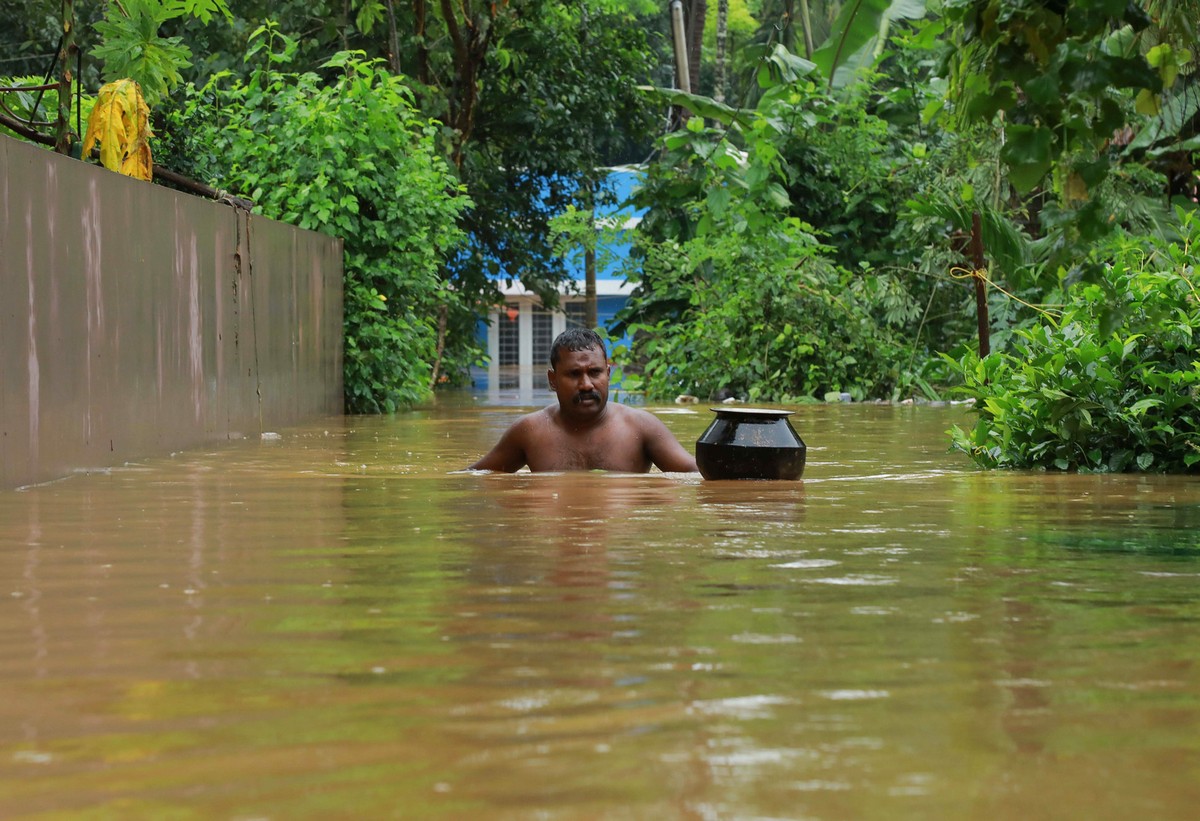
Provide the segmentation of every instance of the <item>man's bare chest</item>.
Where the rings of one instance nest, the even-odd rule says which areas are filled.
[[[645,472],[649,466],[649,461],[640,442],[634,433],[619,426],[610,426],[576,433],[558,430],[552,438],[554,446],[543,449],[536,458],[530,459],[530,469],[537,471],[600,470],[624,472]]]

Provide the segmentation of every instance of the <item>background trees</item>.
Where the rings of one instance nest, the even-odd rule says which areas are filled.
[[[389,268],[390,288],[371,276],[362,281],[389,300],[355,299],[348,303],[347,405],[354,410],[388,409],[420,400],[440,381],[459,382],[478,353],[474,338],[476,316],[498,298],[496,274],[518,277],[552,303],[566,268],[554,250],[548,221],[572,203],[586,209],[602,197],[603,165],[642,159],[650,152],[658,118],[636,86],[655,80],[661,38],[635,16],[656,7],[647,2],[532,0],[454,3],[328,2],[239,3],[227,18],[219,0],[125,0],[106,4],[107,22],[91,23],[83,48],[91,56],[85,78],[115,70],[131,74],[156,95],[157,162],[222,190],[255,197],[263,212],[348,237],[348,294],[354,296],[359,246],[375,244],[366,255]],[[330,127],[313,106],[345,106],[341,151],[305,144],[304,134]],[[443,156],[453,174],[439,186],[414,173],[413,144],[422,163]],[[366,112],[368,94],[346,102],[352,76],[369,64],[377,99]],[[382,312],[418,336],[361,333]],[[363,240],[347,231],[364,231],[363,219],[392,234]],[[424,249],[436,258],[436,282],[426,284],[424,258]],[[357,370],[354,362],[392,362],[377,373]],[[352,218],[341,210],[351,192],[362,207]],[[288,187],[290,202],[272,199],[275,184]],[[408,320],[398,313],[400,304],[417,308]],[[370,166],[352,182],[348,179],[360,163]],[[313,160],[288,166],[288,154]],[[397,291],[411,290],[410,299],[393,299]],[[355,189],[370,177],[372,190]],[[29,23],[27,38],[42,31]]]
[[[641,201],[651,209],[642,236],[639,293],[623,320],[643,333],[635,344],[652,395],[732,389],[751,398],[786,400],[837,392],[884,397],[941,390],[961,377],[980,408],[981,424],[955,441],[982,463],[1103,470],[1148,469],[1194,470],[1200,433],[1184,407],[1198,396],[1193,374],[1200,366],[1191,340],[1198,322],[1189,222],[1196,207],[1194,26],[1162,27],[1176,13],[1176,4],[1019,0],[956,0],[925,20],[903,2],[858,4],[871,26],[843,10],[810,64],[778,46],[757,58],[755,107],[732,108],[699,96],[663,95],[709,120],[666,138],[663,162],[652,167]],[[974,320],[970,283],[986,282],[994,355],[979,359],[966,320]],[[822,241],[771,256],[789,224]],[[977,220],[985,261],[971,259],[969,233]],[[756,260],[770,259],[772,291],[762,291]],[[866,69],[847,74],[836,56],[853,53]],[[864,49],[886,19],[891,38]],[[739,249],[754,248],[753,259],[740,259],[727,240],[732,233]],[[818,329],[815,340],[795,333],[795,328]],[[802,312],[781,321],[781,306]],[[955,352],[939,366],[935,351]]]
[[[553,248],[548,220],[571,204],[586,207],[603,192],[597,189],[604,165],[643,158],[650,151],[655,119],[652,107],[635,89],[651,78],[658,64],[655,34],[637,23],[634,13],[645,5],[610,2],[566,3],[556,0],[438,4],[422,3],[309,3],[270,8],[271,14],[291,13],[279,20],[278,31],[292,39],[294,64],[328,74],[328,69],[311,65],[334,47],[352,47],[381,60],[411,89],[413,103],[423,116],[438,123],[434,141],[455,172],[460,185],[446,194],[464,198],[455,221],[463,239],[454,249],[446,249],[439,268],[441,303],[433,312],[436,356],[425,360],[431,370],[424,387],[443,378],[459,382],[477,353],[474,342],[475,315],[497,299],[496,275],[518,276],[551,303],[566,270]],[[414,396],[415,386],[402,393]]]

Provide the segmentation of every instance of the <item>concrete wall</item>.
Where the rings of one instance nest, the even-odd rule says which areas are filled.
[[[342,241],[120,175],[0,135],[0,490],[218,440],[250,436],[342,410]]]

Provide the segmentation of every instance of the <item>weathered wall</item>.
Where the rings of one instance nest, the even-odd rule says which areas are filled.
[[[0,135],[0,490],[216,440],[248,436],[342,410],[342,241],[126,177]]]

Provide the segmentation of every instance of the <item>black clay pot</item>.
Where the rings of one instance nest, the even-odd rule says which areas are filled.
[[[771,479],[796,480],[802,476],[806,461],[806,446],[787,419],[792,411],[757,408],[713,407],[717,417],[696,442],[696,459],[700,472],[705,479]]]

